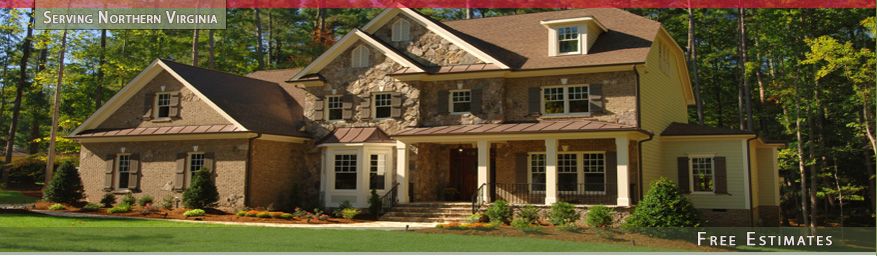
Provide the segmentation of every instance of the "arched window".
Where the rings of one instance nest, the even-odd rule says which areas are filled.
[[[353,50],[351,58],[352,58],[352,67],[367,67],[369,64],[369,58],[370,52],[368,48],[364,46],[361,45]]]
[[[409,37],[410,25],[408,21],[403,19],[399,19],[396,23],[393,24],[392,29],[392,41],[405,41],[409,40]]]

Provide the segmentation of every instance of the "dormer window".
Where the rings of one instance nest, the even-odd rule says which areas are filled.
[[[571,54],[579,52],[579,38],[578,27],[564,27],[558,29],[558,38],[557,40],[558,44],[558,50],[560,54]]]
[[[369,64],[369,57],[370,53],[369,49],[365,46],[361,45],[353,50],[351,58],[352,65],[351,66],[355,68],[358,67],[367,67]]]
[[[392,25],[392,41],[408,41],[410,36],[409,37],[410,31],[410,24],[407,20],[401,19]]]
[[[598,36],[602,33],[608,31],[605,27],[597,21],[594,17],[587,16],[585,17],[565,18],[561,19],[543,20],[539,23],[548,29],[548,56],[558,56],[569,55],[588,54],[588,50],[592,47]]]

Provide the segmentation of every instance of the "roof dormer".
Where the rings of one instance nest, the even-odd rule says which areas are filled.
[[[587,16],[585,17],[567,18],[561,19],[543,20],[539,23],[548,29],[548,51],[548,55],[552,56],[577,55],[586,54],[595,41],[600,34],[607,31],[605,27],[597,21],[594,17]]]

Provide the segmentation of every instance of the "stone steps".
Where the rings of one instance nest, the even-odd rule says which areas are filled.
[[[460,222],[465,221],[465,218],[471,215],[471,203],[465,202],[415,202],[409,203],[397,204],[379,219],[385,221],[416,222],[438,222],[442,223],[453,222]]]

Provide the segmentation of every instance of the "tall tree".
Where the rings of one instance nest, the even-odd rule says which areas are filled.
[[[15,142],[15,136],[21,110],[21,105],[24,89],[28,86],[27,75],[27,66],[28,60],[31,54],[31,42],[33,34],[34,18],[34,9],[31,9],[28,15],[29,16],[26,35],[22,44],[22,55],[20,65],[18,84],[16,90],[16,96],[13,105],[13,112],[9,131],[7,137],[7,144],[5,150],[5,163],[10,163],[12,159],[12,155]],[[9,178],[8,169],[4,169],[3,172],[2,179],[4,184],[8,184]]]
[[[95,112],[102,106],[102,99],[104,84],[104,66],[106,62],[106,46],[107,32],[106,28],[101,30],[100,47],[100,55],[98,64],[97,75],[97,81],[95,93]]]
[[[50,184],[53,176],[55,152],[56,140],[59,117],[59,108],[61,101],[61,92],[63,84],[64,74],[64,62],[66,50],[67,34],[67,30],[65,29],[62,36],[62,41],[58,67],[58,78],[54,93],[54,99],[52,115],[52,119],[50,137],[47,160],[46,173],[46,185]]]
[[[215,57],[215,51],[214,46],[215,48],[215,41],[214,36],[215,30],[211,29],[210,29],[208,33],[209,41],[209,53],[208,58],[209,68],[211,69],[215,69],[214,61]]]
[[[265,62],[263,50],[263,38],[259,8],[254,8],[254,16],[257,38],[257,43],[256,47],[257,51],[256,53],[258,64],[257,70],[264,70],[265,66]]]
[[[199,65],[198,58],[198,48],[199,34],[199,30],[197,29],[193,29],[192,46],[192,65],[196,67],[200,66]]]
[[[739,8],[740,32],[740,48],[742,65],[741,66],[743,69],[740,71],[742,72],[741,77],[743,84],[743,88],[744,92],[742,96],[745,100],[746,124],[746,131],[753,131],[752,125],[751,98],[750,91],[750,87],[749,80],[747,74],[747,69],[746,64],[748,60],[747,57],[747,51],[745,15],[745,8]]]
[[[695,34],[694,25],[694,17],[693,12],[691,7],[689,5],[688,11],[689,31],[688,29],[689,34],[688,38],[689,46],[690,57],[689,64],[692,67],[695,85],[695,97],[697,112],[698,124],[703,125],[704,124],[703,117],[703,109],[701,97],[700,81],[698,73],[698,67]]]

